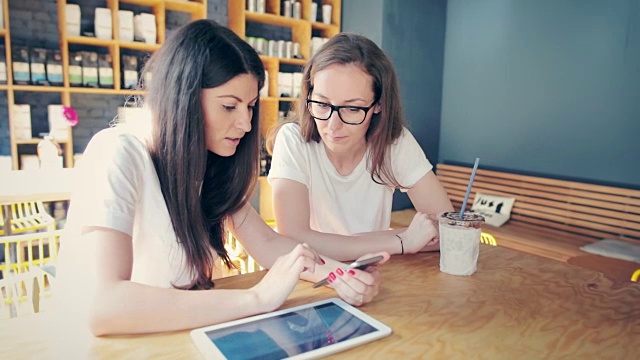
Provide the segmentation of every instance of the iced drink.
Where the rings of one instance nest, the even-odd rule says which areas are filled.
[[[476,267],[479,251],[479,247],[481,236],[481,228],[484,218],[477,214],[469,213],[465,213],[461,219],[458,212],[445,212],[438,215],[439,222],[440,242],[440,270],[448,274],[455,275],[471,275],[476,271]]]

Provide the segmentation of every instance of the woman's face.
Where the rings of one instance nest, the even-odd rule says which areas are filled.
[[[251,130],[251,121],[255,105],[258,99],[258,80],[251,74],[242,74],[217,87],[202,89],[200,94],[203,110],[205,127],[206,145],[208,150],[220,156],[226,157],[235,154],[238,145],[245,134]]]
[[[347,105],[367,108],[373,104],[375,95],[373,91],[373,80],[371,76],[358,66],[351,64],[335,64],[317,72],[313,79],[313,91],[309,99],[337,106]],[[379,105],[375,105],[367,112],[363,122],[357,125],[346,124],[340,118],[336,110],[328,120],[315,120],[318,131],[325,145],[329,151],[338,153],[355,151],[367,145],[365,137],[372,115],[381,111]],[[349,109],[341,110],[346,113]]]

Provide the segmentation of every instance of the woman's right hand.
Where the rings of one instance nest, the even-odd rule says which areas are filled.
[[[263,312],[268,312],[276,309],[284,302],[298,282],[300,278],[300,274],[304,271],[314,272],[316,264],[324,264],[324,262],[317,253],[310,248],[308,244],[297,244],[292,251],[277,258],[275,262],[261,281],[251,289],[255,291],[259,309]]]
[[[418,212],[415,215],[410,225],[404,232],[399,234],[402,239],[405,254],[411,254],[416,253],[422,249],[427,245],[434,245],[438,243],[439,233],[437,225],[430,215]]]

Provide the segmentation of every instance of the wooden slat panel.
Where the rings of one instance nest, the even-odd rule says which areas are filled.
[[[543,225],[565,231],[583,234],[597,238],[607,238],[617,237],[624,235],[634,238],[640,239],[640,232],[622,228],[617,228],[604,224],[592,223],[579,220],[560,217],[537,211],[531,211],[525,208],[519,207],[517,212],[512,211],[511,217],[510,221],[517,221],[528,222],[539,225]],[[459,209],[464,196],[450,196],[455,209]],[[469,204],[466,210],[470,210]],[[513,210],[516,210],[515,205]]]
[[[621,211],[616,211],[580,205],[562,201],[562,199],[557,199],[561,201],[555,201],[537,198],[533,198],[528,196],[518,196],[515,206],[519,204],[526,203],[541,205],[547,207],[559,209],[576,212],[576,216],[580,216],[581,213],[592,215],[594,214],[609,218],[616,219],[626,222],[632,222],[626,227],[634,229],[640,229],[640,215],[628,213]],[[458,187],[451,187],[445,182],[445,188],[450,196],[455,195],[464,196],[464,190]],[[486,194],[491,195],[496,195],[510,197],[514,197],[510,194],[492,191]],[[469,202],[473,203],[474,195],[473,192],[470,196]]]
[[[503,191],[520,193],[549,198],[554,198],[559,195],[567,195],[576,197],[617,203],[625,205],[629,204],[637,206],[640,206],[640,199],[635,198],[609,194],[579,190],[572,188],[544,185],[540,185],[522,182],[502,181],[499,179],[484,177],[478,173],[475,178],[474,183],[474,187],[481,186]],[[444,171],[443,173],[438,175],[441,181],[464,185],[466,189],[468,183],[468,179],[454,176]]]
[[[555,229],[591,237],[596,239],[611,238],[619,239],[620,235],[605,232],[586,229],[573,227],[565,224],[561,224],[549,221],[518,215],[514,215],[510,220],[519,225],[530,226],[528,227],[540,229],[541,226],[551,229]]]
[[[523,175],[481,169],[476,173],[479,174],[501,178],[524,181],[528,182],[558,186],[562,186],[571,188],[603,193],[614,194],[640,199],[640,190],[627,189],[615,187],[582,183],[570,181],[553,179],[540,177]],[[468,180],[472,168],[459,166],[443,164],[437,164],[437,172],[439,176],[441,170],[448,170],[465,174]]]
[[[552,194],[529,190],[521,189],[510,187],[505,187],[487,183],[474,182],[472,192],[495,193],[498,195],[518,198],[523,195],[527,195],[533,198],[540,198],[584,205],[591,207],[614,210],[629,213],[640,214],[640,206],[636,206],[628,204],[623,204],[607,201],[603,201],[584,198],[561,194]],[[439,180],[446,187],[451,188],[455,188],[466,191],[466,185],[452,181],[448,178],[444,177]]]

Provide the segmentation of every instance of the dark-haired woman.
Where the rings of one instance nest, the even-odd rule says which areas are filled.
[[[340,260],[354,259],[370,251],[386,251],[392,254],[405,254],[439,249],[437,225],[433,221],[437,212],[453,210],[452,205],[419,144],[406,127],[400,99],[398,82],[392,63],[377,45],[365,37],[353,34],[341,33],[329,40],[310,60],[304,69],[301,96],[298,103],[295,122],[285,124],[277,129],[270,172],[268,178],[273,187],[275,217],[280,233],[309,244],[321,253]],[[408,228],[389,230],[394,189],[406,190],[417,212]]]
[[[264,81],[263,65],[256,52],[232,32],[210,20],[199,20],[177,30],[150,59],[144,71],[153,75],[145,88],[144,106],[150,111],[148,119],[126,119],[124,124],[102,131],[94,136],[87,147],[79,169],[81,182],[73,197],[60,253],[56,297],[66,322],[77,321],[89,326],[94,335],[153,332],[192,328],[222,322],[276,309],[283,303],[300,277],[314,282],[345,265],[315,253],[309,246],[278,235],[265,224],[247,202],[256,181],[259,155],[258,112],[258,92]],[[213,290],[212,274],[216,257],[231,264],[223,243],[227,230],[232,230],[253,257],[270,270],[260,283],[247,290]],[[357,306],[370,301],[378,293],[379,275],[375,268],[369,271],[352,271],[335,278],[331,285],[343,299]]]

